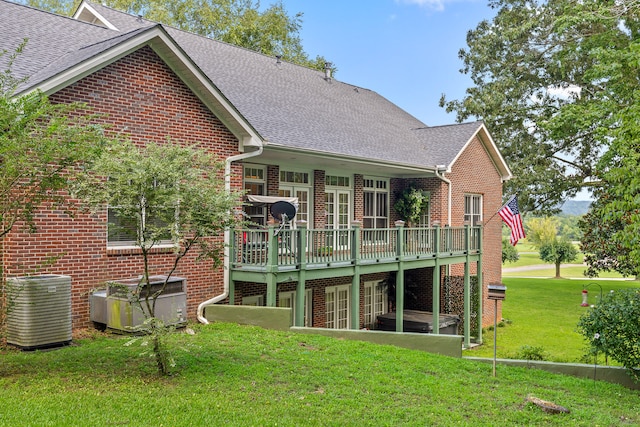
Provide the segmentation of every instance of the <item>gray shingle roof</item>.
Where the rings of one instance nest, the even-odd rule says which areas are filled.
[[[260,135],[274,146],[425,168],[450,164],[473,135],[482,126],[480,122],[431,128],[373,91],[335,80],[325,81],[324,73],[282,61],[278,65],[275,58],[165,26],[166,31]],[[12,49],[26,36],[30,40],[24,54],[19,57],[14,70],[18,77],[30,76],[29,85],[34,85],[137,35],[139,31],[156,24],[92,3],[87,3],[119,30],[116,31],[0,0],[0,26],[5,34],[0,40],[0,49]]]

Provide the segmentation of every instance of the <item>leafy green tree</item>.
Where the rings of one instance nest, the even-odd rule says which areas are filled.
[[[502,238],[502,263],[509,262],[517,262],[519,259],[519,254],[515,246],[511,245],[508,239]]]
[[[224,230],[239,223],[234,211],[241,198],[241,193],[227,191],[224,186],[224,164],[212,156],[193,148],[175,145],[170,142],[160,145],[151,143],[142,148],[128,142],[110,145],[105,151],[90,167],[87,175],[76,183],[76,192],[95,209],[103,209],[106,203],[113,210],[120,221],[133,227],[136,236],[135,245],[139,247],[143,265],[138,285],[131,297],[146,319],[140,330],[148,333],[157,367],[161,374],[167,374],[171,364],[164,339],[169,328],[155,315],[156,301],[181,262],[189,254],[196,254],[196,260],[210,260],[214,267],[219,266],[223,257],[224,243],[220,237]],[[164,272],[166,280],[159,290],[151,292],[150,278],[153,274],[150,269],[150,254],[154,247],[167,238],[173,242],[173,259]]]
[[[393,207],[398,213],[401,219],[411,224],[416,224],[419,222],[421,215],[425,212],[428,207],[429,201],[429,193],[411,186],[397,195],[396,202]]]
[[[0,240],[18,224],[23,224],[31,231],[35,231],[34,215],[44,201],[68,208],[68,200],[62,192],[80,171],[77,167],[98,154],[105,140],[101,129],[90,124],[91,115],[76,114],[84,107],[79,104],[52,104],[44,94],[36,91],[16,98],[15,92],[21,81],[15,78],[11,70],[14,61],[27,43],[23,43],[15,52],[0,51],[0,61],[9,65],[0,76]]]
[[[558,235],[573,241],[577,241],[581,240],[582,232],[579,226],[579,222],[582,216],[575,215],[571,215],[561,214],[556,217],[558,224]]]
[[[577,258],[578,251],[570,240],[556,238],[551,241],[547,241],[540,246],[540,257],[543,261],[553,263],[555,264],[555,277],[560,279],[560,268],[561,264],[573,261]]]
[[[533,217],[526,220],[525,224],[527,231],[527,242],[539,249],[545,244],[554,241],[557,235],[557,220],[553,217]]]
[[[83,107],[79,104],[61,105],[52,104],[42,92],[35,92],[22,96],[15,96],[16,90],[22,81],[14,77],[12,65],[26,45],[26,40],[14,52],[0,51],[0,63],[7,67],[0,74],[0,251],[5,236],[18,227],[36,233],[35,213],[42,208],[64,209],[71,214],[73,208],[65,190],[81,170],[78,166],[87,163],[99,153],[105,140],[101,129],[90,124],[91,116],[80,114]],[[4,266],[0,255],[0,331],[4,326],[6,317],[14,306],[13,301],[6,293]],[[58,259],[62,254],[55,254],[38,268],[42,268]]]
[[[638,98],[638,37],[640,26],[638,0],[603,1],[599,0],[493,0],[488,3],[497,11],[494,19],[483,21],[467,35],[467,48],[460,51],[463,67],[461,71],[471,77],[473,84],[461,100],[448,100],[443,96],[440,103],[449,111],[455,111],[460,121],[479,116],[486,122],[502,152],[517,175],[505,185],[508,193],[518,192],[522,211],[555,212],[562,201],[572,197],[581,189],[594,187],[599,184],[598,161],[612,141],[615,133],[630,124],[620,119],[620,113]]]
[[[640,382],[640,291],[636,289],[625,289],[610,293],[605,295],[600,303],[593,307],[580,318],[578,325],[578,329],[589,343],[591,351],[595,354],[602,353],[621,363],[636,382]]]
[[[273,56],[279,55],[285,60],[308,67],[323,70],[327,61],[321,56],[311,59],[304,50],[300,36],[303,14],[299,12],[290,17],[281,0],[260,11],[260,3],[249,0],[104,0],[104,5],[133,14],[140,15],[149,20],[161,23],[193,33],[239,46]],[[25,0],[29,5],[64,15],[72,15],[80,4],[80,0]]]
[[[614,218],[604,218],[604,207],[608,205],[610,196],[602,194],[592,205],[592,210],[582,217],[579,224],[583,234],[580,245],[580,249],[584,254],[584,260],[587,265],[586,276],[591,277],[597,277],[600,272],[616,271],[624,276],[639,277],[640,271],[637,262],[631,257],[629,249],[617,241],[616,236],[625,229],[621,215]]]

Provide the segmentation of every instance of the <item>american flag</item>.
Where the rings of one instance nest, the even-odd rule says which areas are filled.
[[[517,201],[517,196],[514,195],[498,212],[499,215],[506,224],[511,230],[510,241],[511,245],[515,246],[519,239],[526,238],[521,217]]]

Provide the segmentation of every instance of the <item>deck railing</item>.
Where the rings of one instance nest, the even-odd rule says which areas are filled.
[[[302,225],[295,229],[280,229],[273,227],[262,229],[241,229],[232,232],[231,247],[231,268],[276,266],[283,269],[296,268],[301,265],[325,266],[372,262],[390,261],[418,259],[426,257],[450,257],[480,252],[480,226],[413,228],[400,227],[380,229],[363,229],[356,227],[345,229],[308,229]]]

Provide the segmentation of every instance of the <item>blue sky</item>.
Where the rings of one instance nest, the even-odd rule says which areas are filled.
[[[449,99],[460,99],[471,84],[470,79],[458,71],[463,65],[458,56],[459,49],[466,47],[467,30],[474,29],[481,20],[493,18],[495,12],[487,6],[487,0],[283,0],[284,7],[291,16],[298,12],[303,12],[301,36],[304,49],[311,58],[322,55],[339,69],[335,79],[375,91],[430,126],[454,123],[456,117],[452,114],[447,114],[438,104],[441,94],[445,93]],[[261,5],[266,6],[272,1],[263,0]]]

